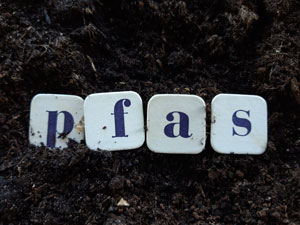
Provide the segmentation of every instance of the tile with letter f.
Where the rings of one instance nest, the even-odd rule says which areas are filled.
[[[268,133],[267,128],[267,103],[262,97],[254,95],[226,94],[219,94],[212,100],[211,107],[211,144],[214,150],[220,153],[229,154],[231,153],[236,154],[261,154],[265,151],[267,144],[267,137]]]
[[[29,140],[30,144],[37,146],[43,145],[52,148],[66,148],[70,139],[79,142],[84,139],[83,109],[83,100],[81,97],[72,95],[44,94],[38,94],[31,100],[30,115]]]
[[[199,153],[204,149],[206,137],[206,118],[205,103],[202,98],[195,95],[165,94],[154,95],[149,101],[147,109],[147,147],[154,152],[161,153],[188,154],[195,154]]]
[[[110,151],[134,149],[140,147],[144,142],[145,138],[144,123],[143,106],[141,97],[137,93],[130,91],[124,92],[116,92],[92,94],[87,97],[84,103],[85,127],[86,143],[89,148],[96,151],[97,149]]]

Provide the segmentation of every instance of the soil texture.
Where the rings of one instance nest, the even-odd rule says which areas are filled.
[[[300,53],[300,2],[296,0],[207,0],[200,1],[150,0],[0,0],[0,215],[0,224],[106,224],[254,224],[280,224],[295,225],[300,223],[300,73],[299,69]],[[268,116],[269,138],[267,151],[261,156],[239,155],[221,155],[212,150],[208,138],[205,149],[200,155],[168,155],[151,153],[145,145],[137,150],[118,152],[90,151],[85,144],[70,143],[68,148],[62,151],[30,146],[28,142],[29,114],[30,102],[33,96],[39,93],[74,94],[84,98],[93,93],[131,90],[138,92],[142,96],[145,112],[148,100],[155,94],[166,93],[194,94],[203,97],[207,106],[207,124],[210,124],[210,103],[213,97],[220,93],[256,94],[265,98],[268,104]],[[207,138],[211,129],[207,126]]]

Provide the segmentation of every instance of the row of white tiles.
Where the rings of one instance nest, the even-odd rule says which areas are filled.
[[[147,108],[147,127],[144,126],[144,119],[142,98],[136,93],[131,91],[117,92],[91,94],[84,100],[80,97],[72,95],[38,94],[32,99],[30,113],[29,140],[31,144],[38,146],[44,145],[50,148],[66,148],[70,138],[78,142],[85,138],[87,146],[93,150],[106,150],[110,151],[135,149],[143,145],[146,131],[146,142],[149,149],[158,153],[193,154],[200,153],[204,148],[206,140],[206,105],[202,98],[196,95],[164,94],[155,95],[149,100]],[[213,149],[219,153],[230,154],[261,154],[265,151],[267,144],[267,105],[264,99],[255,95],[225,94],[218,94],[211,103],[211,126],[210,139]]]

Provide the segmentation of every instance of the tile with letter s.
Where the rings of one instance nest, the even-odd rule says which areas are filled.
[[[138,148],[143,144],[145,139],[144,120],[142,99],[136,92],[130,91],[123,92],[115,92],[91,94],[86,99],[84,103],[85,125],[86,143],[89,148],[96,151],[97,149],[110,151],[127,150]]]
[[[261,154],[265,151],[267,144],[267,137],[268,133],[267,128],[267,103],[262,97],[254,95],[226,94],[218,94],[212,101],[211,105],[212,109],[211,122],[211,144],[214,150],[220,153],[227,154],[255,154],[253,155]]]
[[[81,97],[72,95],[46,94],[38,94],[32,99],[30,109],[30,116],[29,139],[30,144],[37,146],[43,145],[50,148],[66,148],[68,145],[69,139],[79,142],[84,139],[83,109],[83,100]]]
[[[161,153],[188,154],[195,154],[199,153],[204,149],[206,138],[206,108],[203,99],[195,95],[167,94],[161,94],[153,96],[149,101],[147,108],[147,147],[154,152]]]

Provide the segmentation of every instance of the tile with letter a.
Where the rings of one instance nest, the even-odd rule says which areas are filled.
[[[31,100],[30,117],[29,139],[30,143],[36,146],[43,145],[52,148],[66,148],[68,145],[69,139],[79,142],[84,139],[83,109],[83,100],[80,96],[68,95],[44,94],[38,94]]]
[[[195,95],[165,94],[159,94],[161,95],[156,95],[151,98],[148,103],[147,114],[147,147],[154,152],[161,153],[186,154],[195,154],[199,153],[204,149],[206,138],[206,118],[205,103],[202,98]]]
[[[214,150],[220,153],[229,154],[231,153],[236,154],[261,154],[265,151],[267,144],[267,137],[268,133],[267,128],[267,102],[261,97],[254,95],[224,94],[218,94],[212,101],[211,108],[212,106],[211,133],[211,144]]]
[[[144,123],[143,106],[141,97],[137,93],[130,91],[124,92],[116,92],[92,94],[87,97],[84,104],[85,124],[86,143],[89,148],[96,151],[97,149],[110,151],[134,149],[140,147],[144,142],[145,138]]]

